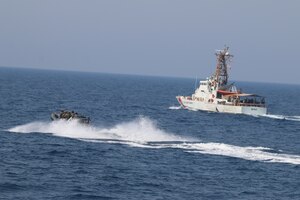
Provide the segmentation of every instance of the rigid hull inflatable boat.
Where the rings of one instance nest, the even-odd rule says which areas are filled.
[[[78,113],[73,111],[62,110],[58,112],[53,112],[51,115],[51,119],[52,121],[61,120],[71,121],[72,120],[77,120],[79,123],[88,124],[90,123],[90,118],[79,114]]]

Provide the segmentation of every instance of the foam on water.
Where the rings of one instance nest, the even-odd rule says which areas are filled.
[[[99,127],[82,125],[76,121],[66,121],[42,122],[36,122],[30,123],[23,125],[17,126],[8,130],[8,131],[12,132],[27,133],[37,132],[42,133],[50,133],[57,136],[73,138],[82,139],[92,139],[115,140],[120,140],[138,142],[177,141],[182,141],[186,139],[164,131],[158,128],[155,122],[151,120],[146,117],[139,117],[138,119],[128,122],[121,123],[109,128],[105,128]]]
[[[265,114],[267,115],[262,115],[262,117],[265,117],[275,119],[285,120],[294,121],[299,121],[300,123],[300,116],[291,116],[279,115],[269,114]]]
[[[181,106],[170,106],[169,109],[172,110],[178,110],[182,108]]]
[[[170,148],[178,148],[187,150],[187,152],[196,153],[225,156],[239,158],[247,160],[258,161],[277,163],[288,163],[293,164],[300,165],[300,156],[296,155],[285,154],[279,153],[270,153],[265,150],[273,150],[265,147],[243,147],[237,146],[221,143],[186,143],[184,144],[169,145]]]
[[[66,121],[44,122],[34,122],[14,127],[8,130],[9,132],[26,133],[31,133],[35,132],[42,133],[49,133],[56,136],[72,138],[90,142],[125,144],[133,147],[142,148],[155,148],[159,149],[172,148],[181,149],[186,152],[225,156],[239,158],[247,160],[280,163],[286,163],[300,165],[300,156],[280,153],[267,152],[272,149],[265,147],[244,147],[221,143],[215,143],[209,142],[205,143],[191,138],[176,136],[176,135],[162,130],[157,126],[155,122],[146,117],[141,117],[137,119],[129,122],[121,123],[109,128],[82,125],[75,121],[65,122]]]

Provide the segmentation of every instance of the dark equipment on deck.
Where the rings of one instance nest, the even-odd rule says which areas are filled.
[[[65,110],[62,110],[58,112],[53,112],[51,115],[51,119],[52,121],[61,120],[71,121],[72,120],[76,120],[80,123],[85,124],[89,124],[90,122],[90,118],[79,114],[77,112]]]

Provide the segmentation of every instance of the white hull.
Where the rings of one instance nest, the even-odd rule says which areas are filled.
[[[229,113],[239,114],[258,115],[263,115],[267,114],[267,111],[266,107],[248,106],[243,106],[227,105],[219,104],[211,102],[206,102],[189,99],[185,98],[182,96],[178,96],[176,97],[181,106],[186,109],[193,110],[199,110],[212,112]]]
[[[216,52],[217,60],[216,70],[214,74],[206,79],[199,82],[199,85],[195,91],[191,96],[178,96],[176,97],[181,106],[186,109],[193,110],[200,110],[213,112],[230,113],[238,114],[259,115],[263,115],[267,114],[267,110],[264,97],[255,94],[251,94],[243,93],[235,87],[233,83],[229,84],[228,79],[228,63],[233,56],[229,52],[227,47],[223,50]]]

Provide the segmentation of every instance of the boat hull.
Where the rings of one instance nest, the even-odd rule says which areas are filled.
[[[199,110],[212,112],[229,113],[238,114],[257,115],[263,115],[267,114],[267,110],[266,107],[248,106],[241,106],[227,105],[219,104],[211,102],[210,103],[206,102],[189,99],[185,98],[182,96],[177,96],[176,98],[182,107],[189,110],[195,110],[193,111]]]

